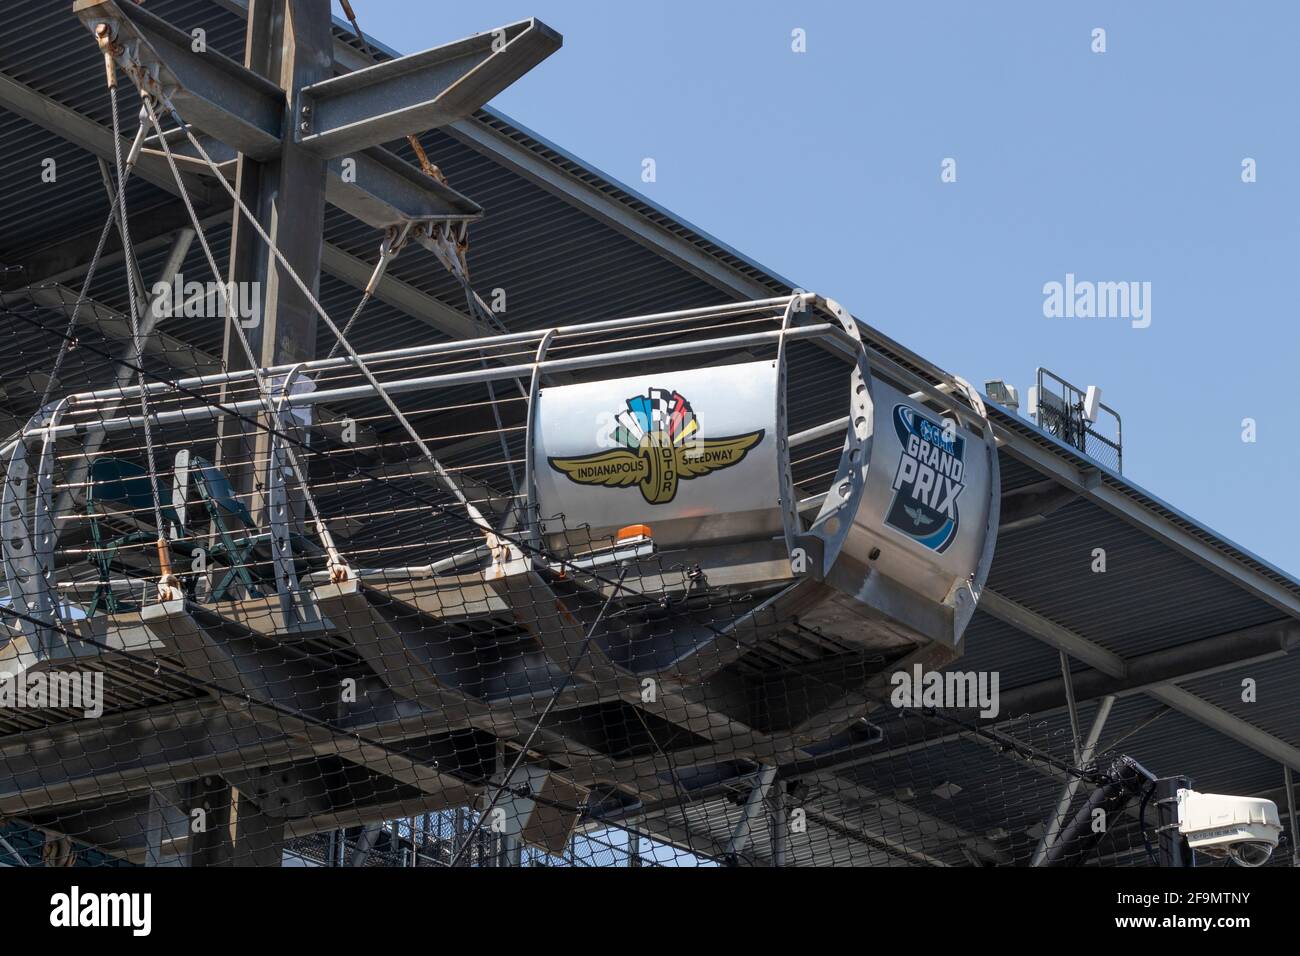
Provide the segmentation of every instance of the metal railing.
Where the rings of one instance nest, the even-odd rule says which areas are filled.
[[[1036,397],[1030,409],[1031,415],[1040,428],[1079,450],[1089,457],[1117,473],[1122,473],[1122,422],[1119,413],[1109,406],[1099,402],[1097,421],[1088,421],[1084,413],[1085,391],[1040,366],[1036,376]]]

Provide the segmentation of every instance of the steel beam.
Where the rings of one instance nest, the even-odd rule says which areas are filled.
[[[102,227],[94,228],[41,248],[11,264],[19,268],[3,286],[8,290],[51,283],[70,284],[86,275]],[[159,205],[136,210],[132,216],[132,242],[138,257],[172,244],[179,231],[190,228],[190,218],[183,208],[169,198]],[[109,243],[97,264],[100,269],[125,261],[120,246]],[[201,223],[206,231],[217,227],[230,220],[229,212],[205,215],[200,211]],[[110,241],[117,242],[115,234]]]
[[[230,370],[272,366],[315,358],[318,316],[294,276],[313,294],[318,292],[324,216],[325,163],[282,132],[281,118],[298,89],[327,75],[331,65],[328,0],[254,0],[247,23],[243,68],[225,60],[223,81],[239,88],[241,76],[248,91],[272,86],[277,114],[275,151],[252,151],[198,115],[182,116],[237,150],[234,190],[241,201],[235,210],[230,249],[228,280],[232,288],[258,289],[261,321],[245,331],[232,317],[224,324],[223,367]],[[246,423],[224,418],[218,423],[217,465],[228,474],[237,493],[251,493],[262,477],[258,463],[272,461],[271,435]],[[171,48],[166,55],[186,63],[197,54]],[[253,520],[265,524],[261,500],[254,499]],[[271,248],[261,238],[268,235]]]
[[[602,687],[616,688],[621,699],[679,727],[704,737],[708,742],[685,753],[716,761],[720,755],[750,759],[768,765],[815,757],[803,747],[811,740],[828,737],[839,727],[838,721],[851,721],[871,706],[869,698],[851,694],[837,702],[843,709],[821,712],[790,732],[762,733],[736,715],[746,710],[742,699],[726,705],[716,683],[705,688],[670,674],[659,674],[656,700],[643,700],[639,677],[612,663],[599,642],[592,641],[584,658],[572,662],[569,657],[584,630],[578,618],[587,608],[566,606],[557,599],[554,612],[543,610],[549,603],[537,596],[553,593],[537,573],[528,573],[526,582],[513,583],[506,577],[499,592],[505,598],[529,596],[527,601],[517,600],[514,609],[558,667],[573,667],[574,676]],[[823,770],[812,775],[819,786],[834,793],[839,800],[873,807],[878,813],[904,822],[924,820],[925,833],[968,843],[982,855],[996,860],[1000,853],[992,844]],[[665,785],[645,789],[643,781],[660,776],[653,757],[616,762],[618,774],[615,780],[636,789],[643,800],[654,799],[655,794],[676,795],[678,787]],[[682,766],[679,752],[667,754],[670,773]],[[869,839],[886,839],[885,835],[859,831]]]
[[[5,74],[0,72],[0,106],[13,113],[79,147],[104,158],[112,159],[114,155],[112,132],[95,121]],[[165,161],[143,155],[134,170],[134,175],[154,185],[167,189],[174,189],[174,178]],[[217,200],[216,185],[188,176],[185,185],[198,204],[207,205]],[[131,139],[122,138],[123,156],[131,150]]]
[[[377,228],[395,226],[410,220],[457,222],[471,222],[483,217],[482,207],[446,184],[426,176],[387,150],[375,147],[348,156],[331,158],[327,163],[326,200],[359,220]]]
[[[852,807],[829,808],[824,801],[815,807],[804,808],[808,820],[827,830],[844,835],[868,848],[868,865],[879,865],[876,853],[884,857],[884,865],[917,865],[945,868],[952,865],[940,857],[924,850],[909,845],[906,839],[874,827],[868,828],[861,822],[862,812],[855,813]],[[923,835],[938,841],[945,841],[953,848],[965,846],[968,839],[959,833],[955,836],[943,829],[936,831],[925,825],[924,819],[912,811],[911,819],[905,821],[913,824]],[[1006,853],[987,856],[993,862],[1005,862]]]
[[[427,762],[348,733],[327,722],[330,710],[338,705],[330,696],[335,690],[308,661],[277,648],[260,648],[251,633],[237,635],[235,622],[178,601],[147,606],[141,614],[145,625],[176,651],[185,672],[245,701],[247,708],[263,722],[312,742],[316,755],[335,754],[352,763],[428,793],[438,794],[448,783],[446,776]]]
[[[258,726],[249,715],[226,712],[220,705],[207,703],[203,706],[168,704],[103,718],[92,727],[79,725],[41,729],[0,739],[0,763],[6,772],[0,777],[0,814],[20,817],[33,811],[108,798],[120,794],[245,767],[254,753],[259,763],[276,763],[289,758],[297,748],[292,738],[275,726]],[[141,747],[142,739],[151,742],[147,750]]]
[[[423,221],[468,222],[481,218],[484,212],[480,206],[445,183],[428,177],[386,149],[373,147],[356,151],[347,157],[334,157],[326,162],[325,194],[327,202],[374,227],[384,229],[413,220]],[[236,178],[239,152],[210,135],[192,129],[203,150],[216,167],[215,172],[180,129],[165,131],[164,136],[179,169],[191,178],[209,178],[220,175],[232,181]],[[147,140],[142,155],[149,158],[165,157],[155,135]]]
[[[318,289],[321,237],[323,233],[325,178],[323,162],[285,137],[273,153],[257,155],[243,149],[236,165],[236,189],[293,270],[312,291]],[[330,47],[328,0],[255,0],[245,43],[247,82],[273,85],[277,117],[295,89],[329,73]],[[314,358],[318,318],[302,293],[273,258],[244,215],[236,213],[231,245],[231,282],[259,282],[263,298],[261,323],[248,334],[262,367]],[[231,369],[246,367],[246,356],[231,345],[228,326],[224,367]],[[233,147],[238,145],[209,129]],[[283,89],[274,87],[275,78]]]
[[[341,158],[326,164],[325,201],[380,230],[408,220],[472,221],[482,217],[482,208],[450,187],[425,176],[387,150],[373,148],[349,157],[356,165],[345,170]],[[112,132],[96,122],[0,72],[0,105],[103,159],[113,160]],[[99,228],[35,252],[8,286],[71,281],[83,276],[99,237]],[[227,195],[211,178],[207,165],[185,165],[189,144],[183,139],[173,146],[187,192],[196,203],[205,231],[231,221]],[[165,206],[133,212],[133,241],[139,254],[169,242],[176,230],[191,225],[187,211],[169,201]],[[414,314],[455,337],[470,338],[484,333],[471,318],[440,302],[436,308],[426,303]],[[322,268],[358,288],[364,288],[374,267],[365,265],[363,277],[349,260],[355,257],[326,243],[322,251]],[[146,148],[134,174],[172,194],[180,191],[162,154]],[[200,137],[214,159],[233,176],[236,152],[209,137]],[[397,298],[392,304],[404,309],[409,296],[389,283],[381,283],[380,298]],[[101,265],[117,264],[124,257],[114,235],[100,261]]]
[[[760,751],[772,754],[784,752],[771,745],[770,739],[733,719],[723,719],[721,714],[689,696],[693,688],[665,679],[658,704],[646,705],[640,698],[640,681],[614,667],[599,649],[592,646],[592,662],[578,662],[576,676],[582,681],[598,683],[608,693],[642,706],[672,722],[714,739],[711,756],[724,752],[752,756]],[[577,726],[569,720],[567,738],[562,743],[562,750],[550,755],[569,764],[571,774],[577,783],[605,782],[633,786],[644,799],[671,798],[678,790],[671,782],[664,782],[655,757],[615,762],[574,737]],[[508,731],[501,723],[501,708],[488,708],[446,685],[428,688],[426,695],[439,701],[442,709],[452,708],[481,727],[501,736],[516,736],[527,731],[530,723],[512,714],[515,726]],[[559,615],[530,622],[534,632],[557,666],[571,666],[572,638],[583,630],[576,620],[565,624]],[[844,799],[877,806],[882,814],[892,813],[900,820],[916,819],[917,813],[879,795],[822,773],[815,776],[820,785]],[[981,854],[995,859],[997,848],[932,819],[925,824],[935,832],[973,842]],[[338,621],[345,617],[343,609],[330,609],[332,589],[318,592],[317,601]],[[552,732],[543,732],[536,743],[539,750],[549,750],[555,743]],[[550,590],[534,576],[529,576],[529,587]],[[676,764],[675,755],[669,755],[669,763]],[[354,630],[358,621],[348,620]],[[791,749],[791,755],[798,757],[799,751]],[[365,611],[359,606],[352,615]]]
[[[745,802],[741,818],[734,829],[727,846],[727,855],[731,858],[743,853],[751,837],[755,823],[762,815],[764,804],[777,774],[777,766],[769,765],[762,768]]]
[[[1123,678],[1126,674],[1127,666],[1124,660],[1089,640],[1063,627],[1058,626],[999,594],[987,586],[980,596],[979,609],[1033,637],[1113,678]]]
[[[268,158],[278,154],[283,139],[284,97],[276,84],[253,73],[214,49],[195,53],[191,35],[133,3],[120,3],[115,0],[75,0],[72,10],[92,33],[102,24],[107,24],[118,47],[117,62],[124,71],[129,67],[128,50],[150,71],[149,91],[167,96],[187,120],[243,153],[256,158]]]
[[[375,677],[358,682],[358,703],[332,725],[340,732],[314,739],[301,732],[301,722],[257,706],[229,711],[221,702],[206,698],[173,702],[105,717],[92,728],[82,726],[74,735],[62,724],[0,737],[0,763],[8,776],[0,779],[0,814],[12,815],[147,789],[243,768],[337,756],[386,776],[392,765],[378,746],[363,754],[357,741],[363,739],[405,751],[407,741],[476,727],[502,737],[525,736],[550,692],[509,700],[480,718],[449,708],[434,711],[395,702]],[[559,701],[562,709],[598,702],[599,696],[577,687]],[[560,735],[545,731],[539,737],[543,745],[555,747]],[[459,793],[467,786],[445,775],[442,783]],[[155,741],[147,751],[140,751],[139,740]],[[572,755],[576,751],[565,742],[561,749]],[[435,798],[442,788],[431,788]]]
[[[220,687],[237,698],[250,702],[268,702],[317,719],[325,719],[337,705],[334,698],[337,692],[299,655],[288,652],[279,644],[263,648],[254,632],[238,633],[234,622],[207,609],[177,600],[144,606],[139,613],[142,624],[177,658],[184,673],[207,684]]]
[[[1085,701],[1108,695],[1122,696],[1138,692],[1155,685],[1178,682],[1283,656],[1300,646],[1300,622],[1284,620],[1207,638],[1128,659],[1125,676],[1116,678],[1092,668],[1074,673],[1071,680],[1077,701]],[[1062,680],[1050,679],[1003,692],[1001,696],[1003,714],[1042,713],[1057,709],[1066,703]]]
[[[528,19],[405,57],[390,60],[302,88],[301,123],[296,133],[300,144],[328,158],[446,125],[465,118],[561,47],[563,37],[536,19]]]
[[[1079,496],[1074,490],[1060,485],[1052,479],[1002,494],[998,532],[1000,536],[1045,522],[1051,514],[1076,500]]]
[[[214,374],[222,369],[220,360],[193,347],[169,334],[155,330],[141,334],[145,352],[176,370],[193,374]],[[59,284],[51,284],[37,289],[0,293],[0,304],[12,308],[19,308],[29,302],[64,316],[70,316],[79,298],[77,291]],[[91,299],[85,299],[78,314],[78,324],[99,330],[107,338],[127,343],[134,343],[128,318],[120,312]]]
[[[772,866],[783,867],[787,864],[787,850],[790,836],[789,821],[785,804],[785,792],[783,787],[778,785],[771,795],[771,808],[769,814],[769,826]]]
[[[1047,852],[1055,842],[1066,819],[1068,812],[1082,781],[1082,777],[1071,775],[1064,787],[1053,814],[1032,858],[1031,865],[1040,866]],[[1099,704],[1091,726],[1082,747],[1077,755],[1077,765],[1085,768],[1093,758],[1097,744],[1111,711],[1115,698],[1107,695]]]
[[[1295,770],[1300,770],[1300,749],[1207,701],[1171,683],[1163,683],[1146,688],[1145,693],[1189,717]],[[1097,669],[1113,677],[1125,678],[1130,666],[1121,656],[999,595],[990,603],[988,597],[996,593],[986,588],[981,598],[980,607],[1032,637],[1088,662]]]
[[[257,24],[257,35],[279,30],[319,29],[325,57],[316,76],[277,77],[240,64],[215,51],[193,52],[191,36],[136,5],[115,0],[78,0],[73,9],[90,30],[109,23],[121,50],[118,63],[126,68],[128,50],[157,73],[147,83],[152,91],[167,95],[185,121],[228,148],[212,153],[215,162],[229,161],[231,149],[254,161],[265,162],[280,156],[287,143],[329,162],[328,200],[369,224],[381,227],[408,220],[472,220],[481,217],[481,208],[438,180],[424,175],[390,154],[374,146],[466,116],[560,46],[560,36],[538,21],[529,20],[335,78],[329,78],[331,41],[328,16]],[[155,149],[147,154],[153,169],[167,172]]]
[[[709,834],[690,827],[683,807],[674,817],[666,815],[643,819],[636,824],[637,828],[665,843],[691,855],[715,861],[723,860],[727,854],[725,846]],[[746,862],[752,867],[766,867],[771,865],[766,858],[751,855],[746,857]],[[643,851],[640,858],[653,857]]]
[[[1166,684],[1147,690],[1148,694],[1161,702],[1236,741],[1295,770],[1300,770],[1300,749],[1289,743],[1175,685]]]
[[[448,787],[441,795],[420,794],[414,797],[370,801],[342,807],[320,814],[286,820],[286,838],[295,838],[335,829],[374,824],[422,813],[437,811],[471,804],[477,799],[478,791],[467,783]]]

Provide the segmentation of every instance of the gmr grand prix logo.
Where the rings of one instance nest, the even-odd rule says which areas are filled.
[[[899,404],[894,407],[893,424],[903,448],[892,486],[895,492],[885,523],[926,547],[940,553],[944,552],[956,537],[959,525],[957,499],[965,485],[963,479],[965,439],[957,434],[955,423],[940,424],[922,415],[910,405]]]
[[[669,503],[675,498],[679,481],[697,478],[738,464],[763,438],[764,430],[725,438],[705,439],[700,436],[700,426],[689,402],[680,394],[669,389],[650,388],[647,393],[626,399],[626,409],[615,417],[616,426],[610,437],[617,447],[613,450],[576,458],[548,458],[549,465],[579,484],[619,487],[637,484],[646,502],[656,505]]]

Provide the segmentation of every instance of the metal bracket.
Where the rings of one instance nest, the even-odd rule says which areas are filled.
[[[297,479],[308,495],[306,476],[296,476],[286,457],[280,432],[286,432],[294,427],[291,412],[286,410],[286,401],[302,368],[300,364],[290,370],[277,385],[279,393],[275,407],[277,432],[271,435],[271,452],[267,465],[266,484],[273,562],[277,589],[285,622],[290,629],[303,625],[320,625],[320,617],[313,602],[302,600],[302,589],[294,564],[288,479]]]
[[[952,598],[954,605],[954,638],[959,639],[975,612],[992,563],[999,529],[1001,494],[998,446],[992,423],[988,419],[987,410],[977,389],[960,376],[952,376],[957,388],[964,394],[978,418],[985,440],[985,448],[989,460],[990,500],[983,544],[976,568],[968,581],[959,584]]]
[[[836,301],[801,292],[792,299],[784,316],[781,339],[778,345],[777,430],[780,437],[782,511],[787,547],[792,559],[792,569],[797,575],[810,573],[819,581],[829,574],[847,537],[865,488],[874,428],[874,408],[871,395],[869,367],[856,322]],[[786,335],[793,323],[797,304],[802,312],[810,304],[833,317],[854,346],[850,391],[850,413],[846,424],[845,439],[835,476],[816,516],[806,529],[799,515],[799,505],[789,467],[790,454],[786,407]]]

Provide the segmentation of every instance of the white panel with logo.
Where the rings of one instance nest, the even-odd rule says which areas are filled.
[[[876,378],[871,385],[875,409],[875,429],[871,463],[862,503],[844,546],[844,554],[926,600],[951,607],[958,613],[947,642],[956,644],[972,611],[992,554],[999,486],[995,472],[995,450],[986,421],[978,422],[983,432],[962,425],[952,412],[938,412]]]
[[[538,516],[551,547],[565,552],[606,543],[619,529],[636,524],[648,524],[659,547],[773,536],[781,533],[776,428],[777,364],[769,361],[644,375],[540,389],[535,411],[533,469]]]

